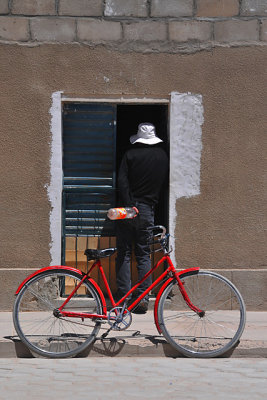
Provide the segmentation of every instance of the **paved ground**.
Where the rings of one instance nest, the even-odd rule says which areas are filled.
[[[163,338],[159,337],[153,322],[153,315],[151,311],[144,315],[134,315],[131,327],[124,332],[113,332],[102,342],[99,338],[85,358],[54,360],[24,357],[33,357],[22,344],[11,339],[15,334],[11,313],[0,313],[0,400],[63,399],[111,399],[144,400],[148,399],[217,400],[265,400],[267,396],[267,312],[248,312],[246,327],[239,345],[230,358],[199,360],[195,359],[175,358],[170,347]],[[139,329],[141,336],[132,336]]]
[[[162,336],[159,336],[154,324],[153,312],[149,311],[146,315],[133,315],[133,321],[131,326],[127,330],[120,332],[112,331],[105,340],[98,339],[92,347],[88,351],[87,357],[126,357],[130,356],[135,357],[176,357],[179,355],[166,342]],[[267,358],[267,312],[253,312],[247,311],[247,323],[239,345],[232,354],[231,357],[256,357]],[[12,317],[11,313],[7,312],[5,313],[0,313],[0,358],[19,357],[31,357],[31,355],[25,346],[18,341],[14,340],[16,333],[13,326]],[[140,331],[140,336],[132,336],[136,331]],[[106,329],[100,330],[101,335]]]
[[[115,358],[93,358],[58,360],[36,359],[0,359],[0,399],[22,400],[73,399],[77,400],[92,399],[118,399],[137,400],[155,399],[210,400],[247,400],[265,400],[267,396],[267,359],[214,359],[204,360],[160,358]]]

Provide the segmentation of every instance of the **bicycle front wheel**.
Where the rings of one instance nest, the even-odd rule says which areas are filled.
[[[19,337],[33,352],[45,357],[52,358],[61,358],[74,356],[82,351],[94,341],[100,328],[100,323],[87,318],[83,318],[64,317],[57,313],[57,309],[61,306],[71,292],[81,282],[81,276],[72,271],[55,269],[43,272],[37,275],[25,284],[17,296],[14,306],[13,319],[15,328]],[[63,311],[95,313],[102,314],[102,304],[98,294],[92,284],[87,280],[85,280],[75,294],[65,306]]]
[[[245,323],[245,304],[239,292],[236,288],[230,281],[216,273],[201,271],[197,274],[186,274],[181,279],[185,289],[191,301],[195,306],[204,311],[204,316],[200,316],[189,308],[181,294],[179,287],[175,279],[167,286],[163,293],[159,302],[158,311],[158,315],[159,325],[167,341],[179,352],[188,357],[205,358],[221,356],[234,347],[238,342],[244,329]]]

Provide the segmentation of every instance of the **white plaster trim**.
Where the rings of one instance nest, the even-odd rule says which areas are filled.
[[[50,252],[51,260],[50,265],[61,265],[61,231],[62,199],[62,130],[61,101],[61,91],[57,91],[52,94],[52,102],[50,110],[51,120],[50,126],[51,138],[50,176],[51,175],[49,187],[47,189],[49,201],[51,205],[50,218],[50,235],[51,233]]]
[[[170,122],[170,187],[169,210],[169,231],[171,236],[170,243],[173,248],[172,256],[172,260],[175,264],[175,244],[174,235],[178,217],[176,210],[176,201],[180,198],[184,197],[188,198],[200,194],[200,168],[202,144],[201,139],[202,132],[201,127],[204,121],[202,101],[202,96],[198,94],[171,92]]]

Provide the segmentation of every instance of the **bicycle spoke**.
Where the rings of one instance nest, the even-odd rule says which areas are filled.
[[[235,330],[227,327],[216,322],[211,320],[207,317],[207,319],[209,322],[210,323],[215,325],[220,328],[225,330],[229,330],[229,332],[232,332],[232,335],[235,334]]]
[[[28,289],[29,291],[33,296],[42,301],[42,303],[46,304],[50,307],[48,308],[53,310],[55,308],[53,304],[46,299],[41,296],[36,292],[33,289],[29,288]]]
[[[223,306],[229,302],[229,299],[228,299],[224,301],[223,301],[217,305],[217,309],[215,310],[213,310],[209,311],[209,315],[212,315],[210,314],[215,313],[219,310],[223,310]]]

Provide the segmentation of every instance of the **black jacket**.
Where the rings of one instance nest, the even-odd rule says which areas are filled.
[[[159,195],[163,182],[167,179],[168,173],[168,158],[164,150],[159,145],[148,145],[134,144],[124,155],[120,167],[118,177],[118,186],[120,197],[121,206],[134,206],[137,201],[145,203],[145,204],[154,205],[158,202]]]

